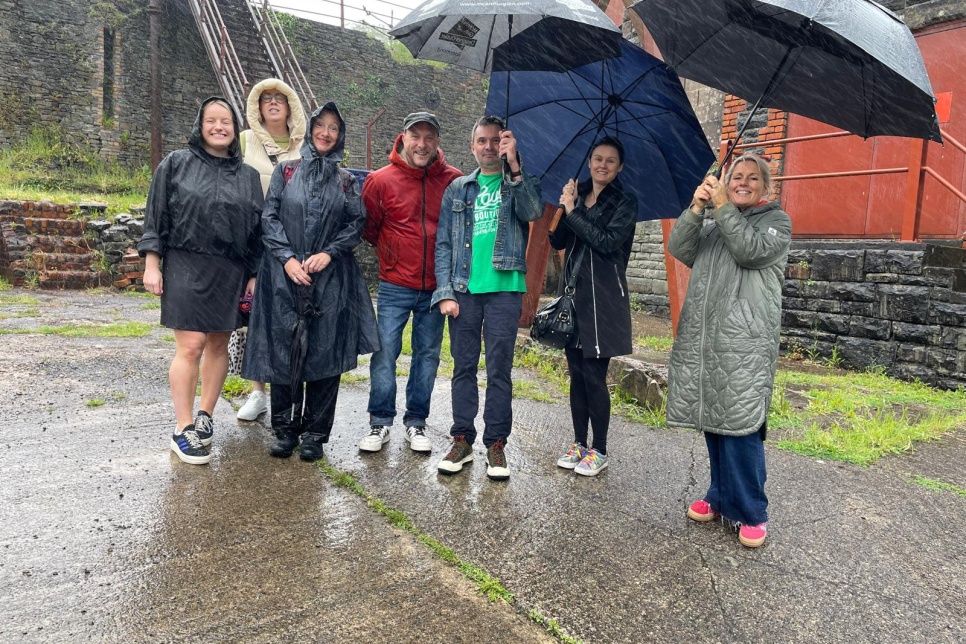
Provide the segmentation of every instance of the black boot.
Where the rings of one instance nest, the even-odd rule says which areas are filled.
[[[300,459],[304,461],[314,462],[320,460],[323,456],[324,437],[320,434],[316,434],[306,433],[303,437],[300,449]]]
[[[299,434],[295,431],[286,429],[276,431],[276,438],[270,449],[270,455],[279,458],[287,458],[291,456],[294,450],[299,444]]]

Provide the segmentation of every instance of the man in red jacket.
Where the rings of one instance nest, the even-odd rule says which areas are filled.
[[[382,349],[372,355],[370,366],[370,431],[358,444],[361,451],[378,452],[389,439],[389,430],[396,414],[396,362],[401,350],[403,330],[412,315],[412,358],[406,390],[405,437],[414,451],[431,452],[431,443],[424,433],[438,367],[445,317],[429,307],[436,286],[434,264],[436,235],[443,192],[452,180],[463,174],[447,163],[439,146],[440,128],[436,115],[426,112],[416,112],[407,116],[389,156],[390,164],[368,175],[361,194],[368,213],[362,237],[376,247],[379,264],[379,287],[377,305],[377,322]]]

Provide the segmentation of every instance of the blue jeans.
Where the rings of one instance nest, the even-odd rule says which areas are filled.
[[[504,292],[477,294],[455,292],[460,314],[449,322],[452,355],[454,360],[454,373],[452,381],[452,405],[454,422],[450,432],[451,436],[463,435],[471,445],[476,437],[475,419],[479,409],[479,392],[477,382],[478,365],[481,352],[481,335],[486,348],[486,394],[483,418],[484,422],[483,444],[488,448],[499,439],[505,440],[510,436],[512,421],[512,387],[511,372],[519,319],[522,308],[522,293]]]
[[[767,498],[764,491],[766,476],[764,445],[765,425],[757,432],[743,436],[728,436],[704,432],[710,460],[711,483],[705,498],[713,510],[722,514],[725,518],[746,525],[756,525],[767,522]]]
[[[401,351],[403,331],[412,313],[413,322],[411,338],[412,354],[410,371],[406,389],[406,410],[403,421],[406,426],[424,426],[430,410],[430,403],[438,368],[445,317],[430,307],[433,291],[421,291],[380,281],[377,304],[377,325],[382,349],[372,355],[370,363],[370,394],[368,408],[371,424],[392,426],[396,411],[396,362]]]

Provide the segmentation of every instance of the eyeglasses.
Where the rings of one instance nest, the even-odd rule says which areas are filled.
[[[280,92],[278,93],[265,93],[261,94],[260,99],[261,103],[269,103],[273,101],[273,100],[278,103],[288,104],[288,99],[286,94]]]

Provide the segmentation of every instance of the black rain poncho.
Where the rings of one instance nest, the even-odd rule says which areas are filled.
[[[339,138],[334,148],[323,156],[318,155],[310,136],[301,147],[301,159],[287,183],[285,177],[286,164],[280,164],[273,173],[262,215],[263,237],[266,252],[262,258],[250,322],[242,375],[251,380],[289,385],[291,380],[314,381],[340,374],[357,367],[359,355],[379,350],[379,344],[372,302],[361,271],[352,252],[360,240],[365,217],[358,182],[352,175],[337,168],[342,159],[345,136],[345,124],[335,104],[330,101],[311,115],[308,132],[324,110],[338,115],[340,129]],[[294,377],[290,368],[293,333],[299,317],[296,309],[297,285],[285,274],[284,265],[292,256],[301,261],[318,252],[327,252],[333,260],[323,271],[311,274],[312,284],[303,288],[311,298],[311,308],[318,313],[306,319],[307,348],[301,377]]]
[[[167,327],[208,332],[231,331],[239,326],[238,301],[244,290],[246,280],[254,274],[262,252],[260,219],[263,197],[258,172],[243,163],[238,144],[239,121],[231,108],[236,137],[229,147],[227,157],[214,156],[205,151],[201,128],[201,116],[207,106],[220,97],[211,97],[202,103],[186,148],[174,151],[165,157],[154,173],[148,197],[143,235],[137,246],[140,256],[153,252],[161,256],[164,279],[161,322]]]

